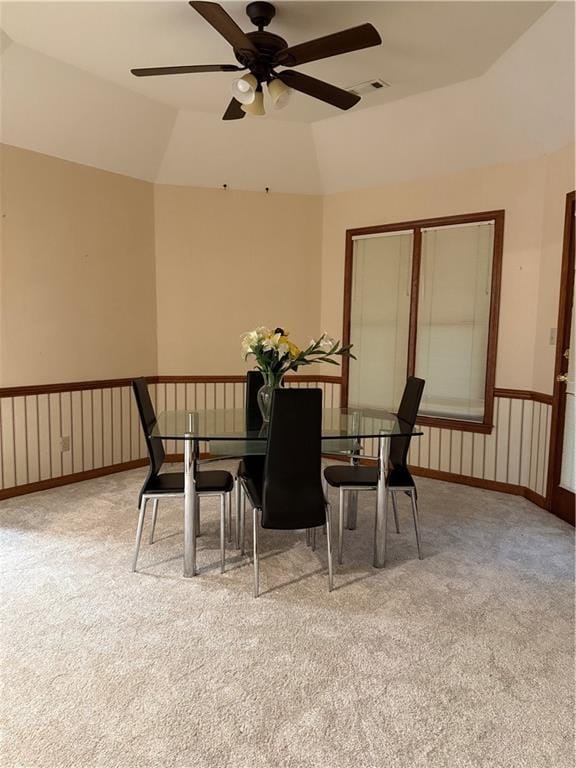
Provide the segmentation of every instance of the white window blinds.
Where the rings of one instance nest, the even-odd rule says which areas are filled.
[[[351,341],[357,360],[350,360],[349,379],[349,405],[359,407],[385,408],[395,410],[400,400],[406,379],[410,304],[413,232],[395,232],[354,239],[351,315]]]
[[[491,293],[491,274],[494,239],[494,222],[422,229],[422,241],[416,346],[415,375],[424,379],[426,383],[420,413],[431,416],[482,421],[484,414],[484,404]]]

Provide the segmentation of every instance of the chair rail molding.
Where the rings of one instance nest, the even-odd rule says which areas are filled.
[[[0,388],[0,500],[147,465],[147,456],[131,388],[131,378]],[[423,436],[412,442],[408,461],[416,474],[525,496],[541,507],[548,508],[547,480],[552,404],[551,395],[524,390],[495,388],[494,428],[490,434],[463,431],[456,428],[421,425]],[[156,411],[175,409],[236,408],[244,405],[245,375],[146,376]],[[339,407],[342,381],[339,376],[317,375],[288,375],[285,380],[289,386],[322,388],[326,407]],[[166,441],[166,452],[172,460],[179,460],[182,448],[174,441]],[[363,457],[368,461],[375,455],[376,447],[366,440]]]

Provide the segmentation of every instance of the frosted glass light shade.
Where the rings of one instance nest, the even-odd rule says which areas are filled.
[[[242,104],[241,109],[248,114],[252,116],[264,116],[265,114],[263,95],[263,93],[261,90],[255,92],[254,96],[254,100],[250,103],[246,104]]]
[[[270,81],[267,86],[269,94],[275,109],[280,109],[287,105],[289,101],[291,91],[282,81],[277,78]]]
[[[254,102],[257,88],[258,86],[258,82],[255,76],[251,74],[247,74],[240,78],[235,79],[232,84],[232,93],[235,99],[242,104],[250,104]]]

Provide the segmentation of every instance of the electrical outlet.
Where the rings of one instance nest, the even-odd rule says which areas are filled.
[[[556,344],[557,334],[557,330],[556,328],[552,328],[550,329],[549,338],[549,345],[553,346]]]
[[[70,450],[70,436],[61,436],[59,442],[59,446],[60,450],[62,453],[67,452]]]

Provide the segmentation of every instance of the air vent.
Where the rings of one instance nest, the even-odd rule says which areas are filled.
[[[359,96],[363,96],[374,92],[384,88],[390,87],[390,84],[382,79],[378,78],[373,80],[366,81],[353,86],[347,89],[349,92]]]

